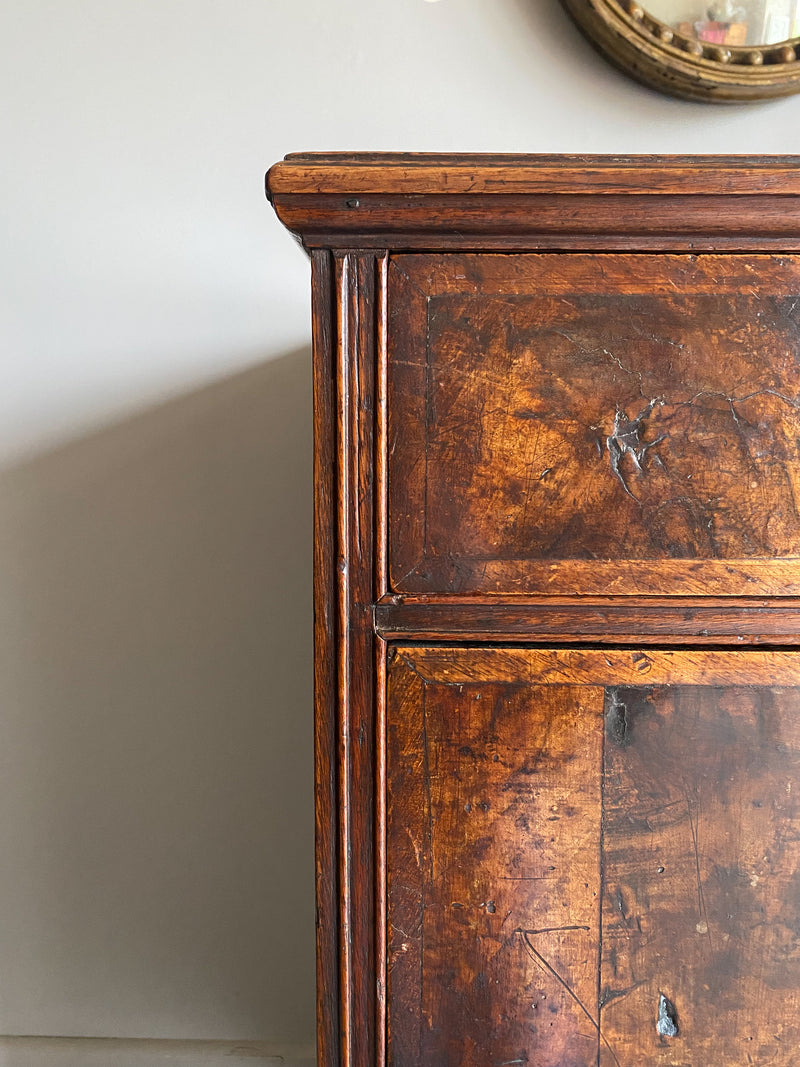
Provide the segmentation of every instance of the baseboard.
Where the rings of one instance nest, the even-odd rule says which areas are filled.
[[[16,1037],[0,1037],[0,1067],[315,1067],[315,1054],[312,1046],[285,1046],[254,1042],[182,1041],[168,1040],[42,1037]]]

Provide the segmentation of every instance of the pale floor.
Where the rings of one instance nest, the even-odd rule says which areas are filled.
[[[250,1042],[198,1042],[139,1040],[14,1037],[0,1039],[0,1067],[260,1067],[314,1067],[314,1050],[309,1048],[268,1046]]]

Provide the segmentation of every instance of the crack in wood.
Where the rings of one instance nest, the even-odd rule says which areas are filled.
[[[663,433],[649,443],[642,442],[640,435],[643,431],[645,421],[652,413],[656,405],[664,405],[664,397],[657,397],[650,400],[649,404],[632,420],[621,407],[616,410],[612,432],[605,440],[612,472],[628,495],[635,500],[639,500],[630,489],[621,470],[621,464],[626,454],[631,456],[634,466],[639,473],[644,473],[648,451],[665,439],[667,435]],[[663,463],[657,455],[656,459],[663,468]]]

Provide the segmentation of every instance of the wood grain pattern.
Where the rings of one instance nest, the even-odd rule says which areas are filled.
[[[800,168],[797,157],[575,156],[528,156],[380,154],[293,155],[272,167],[267,176],[267,192],[281,220],[300,237],[307,248],[446,249],[613,249],[800,250]]]
[[[493,642],[526,640],[547,643],[583,641],[594,644],[769,645],[795,645],[800,643],[800,602],[790,598],[755,598],[673,597],[667,602],[635,597],[504,597],[412,596],[386,595],[375,607],[376,630],[386,640],[406,639]]]
[[[402,354],[411,338],[425,339],[427,332],[427,295],[390,261],[388,266],[387,295],[387,435],[386,441],[387,515],[403,529],[404,556],[410,570],[423,557],[426,539],[425,517],[420,508],[420,494],[424,493],[425,460],[419,446],[426,433],[425,404],[407,402],[412,398],[424,398],[428,389],[427,361],[417,358],[405,359]],[[403,568],[403,561],[390,558],[391,547],[387,543],[386,590],[391,586],[391,569]],[[401,411],[404,415],[399,420],[395,413]]]
[[[505,194],[487,214],[484,197],[477,193],[454,197],[434,193],[426,195],[381,196],[364,194],[358,197],[284,195],[276,200],[276,208],[287,227],[303,236],[305,247],[336,246],[376,247],[401,250],[417,247],[467,249],[559,247],[582,246],[601,250],[612,242],[621,247],[662,249],[675,246],[690,250],[703,245],[708,248],[764,249],[770,240],[781,250],[797,249],[800,238],[800,196],[790,195],[769,200],[755,195],[738,197],[734,202],[726,195],[696,197],[674,194],[653,197],[645,194],[572,195],[534,194],[527,196]]]
[[[335,500],[337,491],[334,464],[336,413],[333,263],[329,252],[317,251],[312,258],[314,433],[314,702],[316,938],[317,1060],[323,1066],[340,1062],[340,1015],[342,1002],[339,975],[339,904],[337,871],[339,862],[337,773],[336,764],[338,717],[337,640],[336,515]]]
[[[403,485],[404,501],[390,515],[391,587],[400,592],[551,592],[683,595],[748,591],[755,595],[800,593],[800,518],[795,500],[800,490],[800,373],[796,359],[800,330],[800,261],[792,257],[690,256],[539,256],[398,256],[391,279],[404,275],[426,297],[427,326],[393,340],[389,361],[425,374],[425,390],[401,390],[390,414],[390,438],[403,436],[404,450],[390,468],[390,483]],[[412,514],[420,516],[425,541],[421,558],[405,541]],[[403,301],[401,287],[391,286],[391,307]]]
[[[793,1064],[800,1030],[800,899],[797,888],[800,767],[800,653],[660,652],[399,647],[390,666],[387,747],[388,772],[389,1062],[400,1067],[534,1063],[541,1067],[636,1067],[640,1064]],[[673,1030],[658,1030],[661,997]]]
[[[800,688],[728,686],[608,689],[607,710],[611,723],[605,749],[603,813],[603,860],[606,873],[603,897],[601,1023],[609,1045],[601,1050],[600,1064],[765,1064],[787,1067],[796,1063],[800,1034],[800,805]],[[658,1034],[654,1024],[661,995],[670,1001],[679,1032],[671,1039]]]
[[[602,690],[487,682],[471,688],[423,682],[402,651],[391,668],[388,766],[390,1064],[483,1067],[488,1063],[536,1063],[538,1067],[593,1066],[597,1056],[596,1002],[598,965],[600,784],[598,773],[602,741]]]
[[[800,242],[800,184],[797,157],[430,156],[409,154],[311,155],[291,156],[272,167],[267,176],[267,192],[281,220],[310,247],[407,248],[536,248],[559,244],[563,247],[658,247],[766,248],[772,240],[786,251]]]
[[[404,656],[423,680],[442,685],[466,685],[489,681],[507,684],[576,684],[608,686],[625,685],[726,685],[733,676],[738,684],[789,687],[800,686],[800,657],[796,651],[702,650],[554,648],[485,648],[476,651],[456,646],[418,647]]]
[[[324,389],[323,409],[334,404],[323,428],[324,444],[318,450],[318,476],[334,490],[331,498],[320,496],[324,511],[318,514],[317,536],[318,581],[331,582],[331,560],[335,560],[335,616],[322,600],[323,618],[318,617],[320,655],[333,658],[334,666],[322,664],[318,695],[318,729],[325,736],[326,753],[316,766],[320,820],[328,825],[332,792],[331,778],[335,778],[336,841],[321,857],[326,865],[336,861],[335,893],[338,909],[335,962],[339,973],[331,973],[332,932],[322,934],[319,999],[320,1063],[347,1067],[365,1067],[374,1063],[382,1045],[382,1006],[374,978],[383,955],[376,945],[376,888],[379,883],[376,826],[376,778],[379,774],[376,732],[380,651],[375,639],[371,609],[375,588],[375,384],[377,356],[375,321],[379,271],[374,255],[350,253],[333,258],[333,295],[329,303],[320,291],[319,324],[315,340],[318,362],[325,360],[325,330],[335,329],[336,366],[332,373],[333,396]],[[334,871],[327,865],[320,898],[327,903]],[[337,711],[333,738],[328,718],[331,699]],[[334,1020],[324,1015],[338,989]]]
[[[274,165],[267,174],[267,193],[272,199],[283,195],[414,194],[442,193],[451,197],[467,193],[503,195],[555,191],[572,197],[588,191],[605,195],[638,193],[650,196],[661,194],[784,195],[800,195],[800,155],[763,156],[599,155],[388,153],[293,153]]]

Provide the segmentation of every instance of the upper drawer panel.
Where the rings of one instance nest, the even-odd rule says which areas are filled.
[[[800,586],[800,257],[741,255],[397,255],[390,262],[388,286],[388,531],[391,588],[400,593],[463,593],[686,595],[797,595]]]

